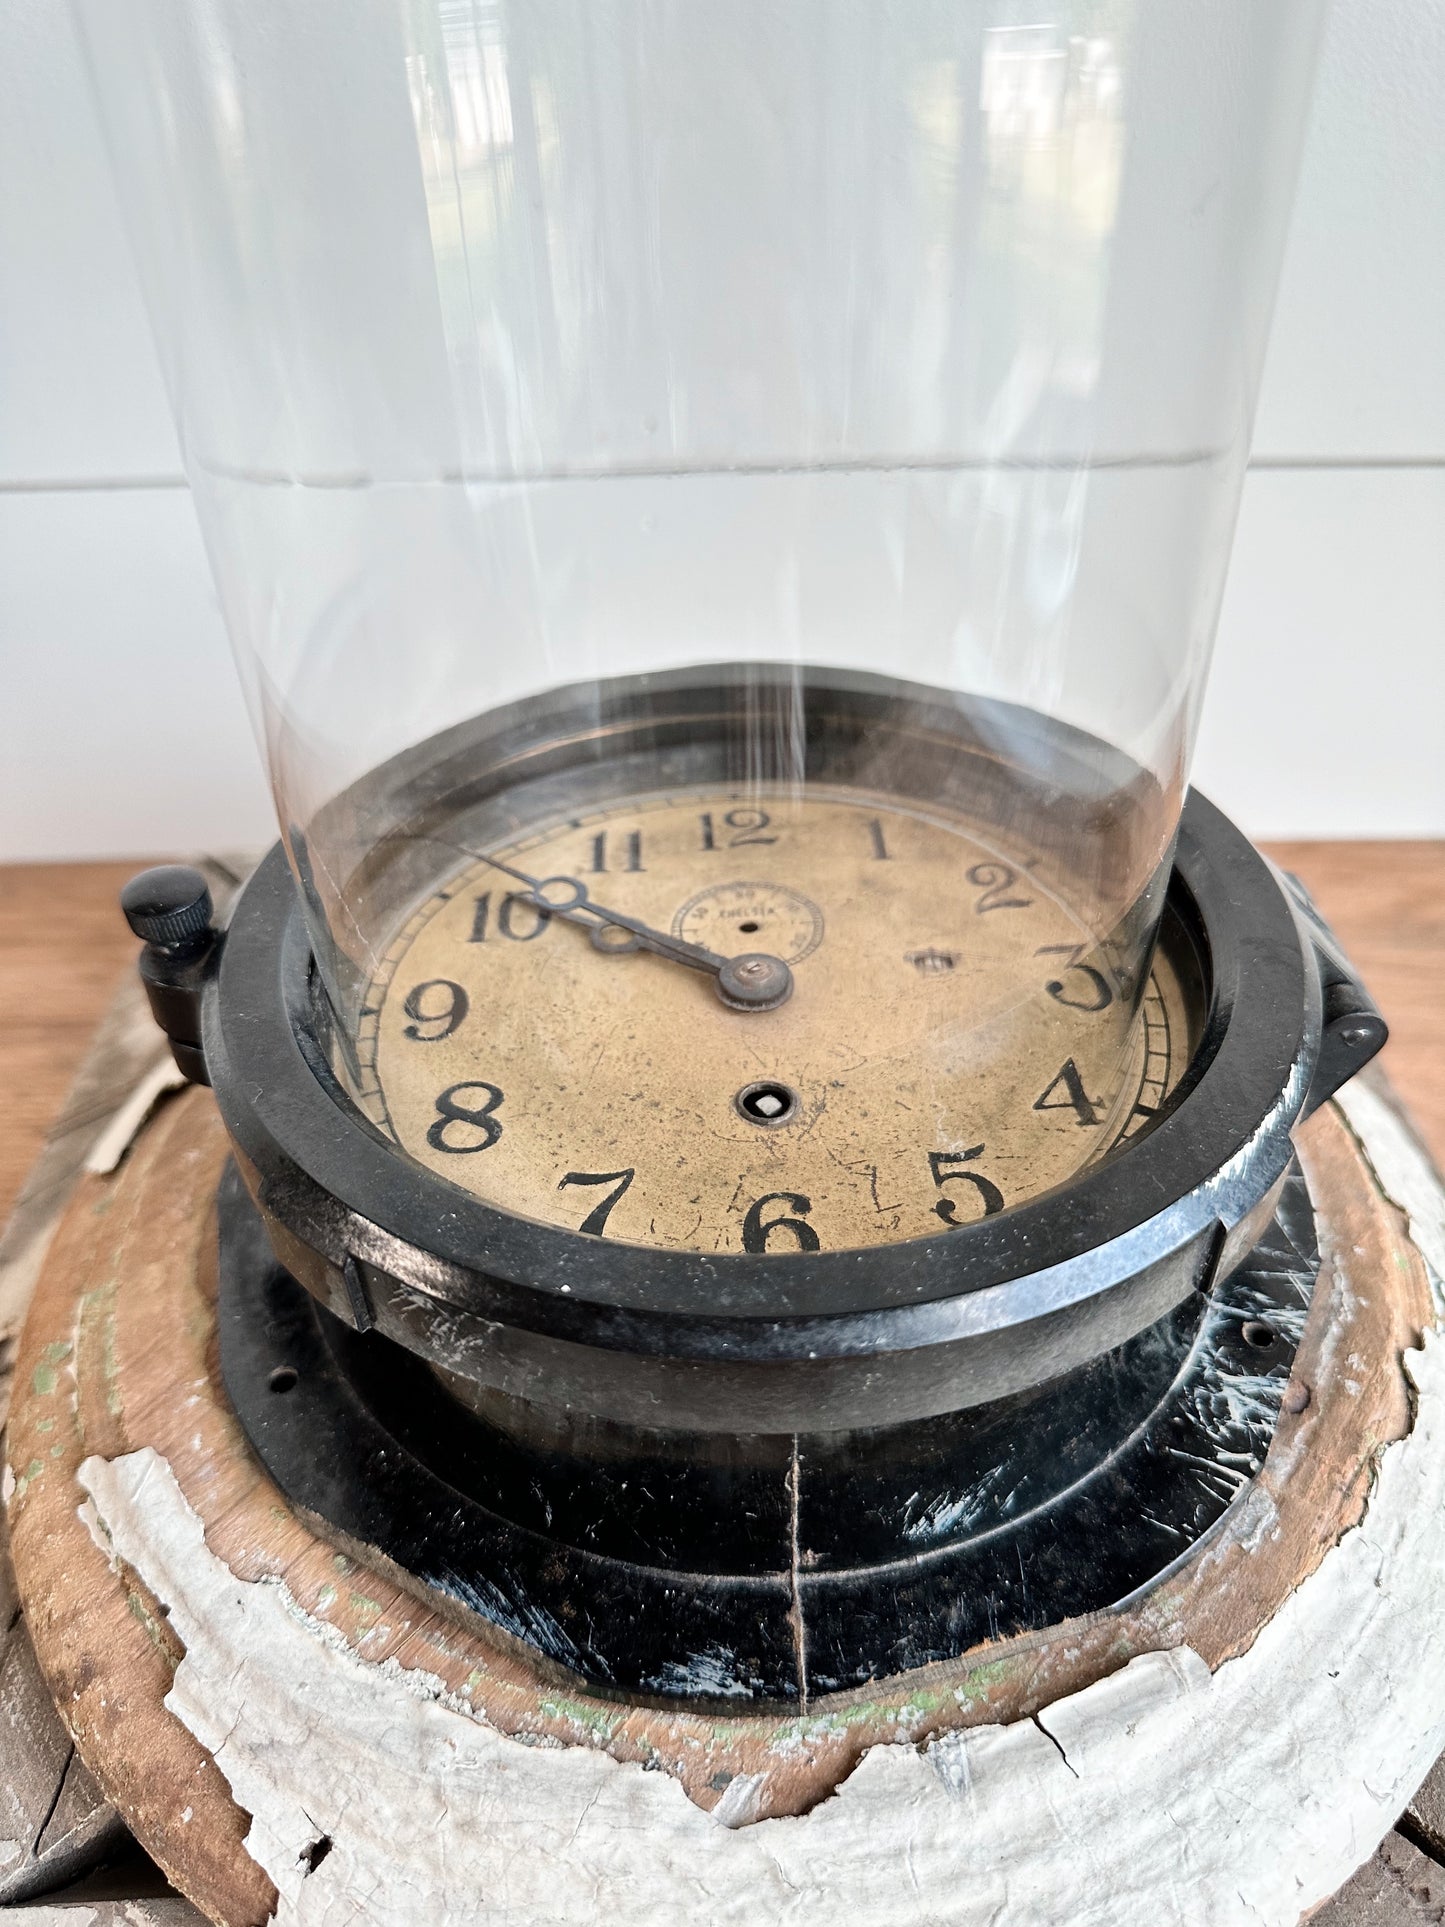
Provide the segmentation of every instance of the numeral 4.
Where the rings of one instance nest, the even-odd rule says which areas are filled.
[[[1074,1060],[1068,1058],[1047,1088],[1035,1101],[1032,1107],[1034,1111],[1071,1110],[1080,1128],[1098,1125],[1100,1100],[1090,1098],[1086,1093],[1080,1073]]]

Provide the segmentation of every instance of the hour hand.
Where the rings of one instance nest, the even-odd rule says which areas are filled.
[[[585,884],[572,876],[560,875],[539,880],[532,889],[518,895],[550,915],[588,927],[593,947],[607,954],[626,954],[643,948],[715,976],[729,960],[593,901]]]
[[[605,954],[627,954],[640,948],[711,975],[719,998],[732,1009],[748,1011],[772,1010],[785,1002],[792,989],[792,972],[783,960],[760,952],[728,958],[592,901],[586,885],[574,877],[562,875],[529,882],[532,887],[518,894],[548,915],[587,926],[593,947]]]

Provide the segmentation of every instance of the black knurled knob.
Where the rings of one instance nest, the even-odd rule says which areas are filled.
[[[167,865],[150,868],[130,880],[121,892],[121,908],[133,933],[146,943],[171,952],[198,949],[211,930],[213,907],[210,891],[202,872],[189,866]]]

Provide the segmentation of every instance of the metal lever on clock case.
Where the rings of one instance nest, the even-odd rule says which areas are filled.
[[[155,1020],[169,1040],[175,1063],[191,1082],[209,1084],[201,1040],[201,994],[216,967],[222,938],[214,923],[210,889],[202,872],[190,866],[166,865],[148,869],[130,880],[121,892],[121,907],[131,929],[144,943],[138,967]]]
[[[1321,1037],[1319,1049],[1301,1116],[1307,1118],[1381,1049],[1389,1036],[1383,1017],[1345,953],[1337,935],[1326,922],[1302,880],[1292,873],[1279,872],[1300,923],[1318,974],[1321,994]]]

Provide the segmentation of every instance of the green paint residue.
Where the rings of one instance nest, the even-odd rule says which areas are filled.
[[[550,1697],[539,1702],[539,1710],[545,1717],[564,1719],[599,1737],[610,1738],[620,1725],[623,1716],[588,1702]]]
[[[105,1383],[107,1408],[113,1417],[119,1417],[122,1409],[117,1383],[117,1367],[114,1350],[114,1330],[113,1313],[116,1288],[112,1282],[85,1293],[81,1299],[78,1321],[78,1362],[82,1362],[88,1355],[86,1348],[98,1323],[100,1331],[99,1339],[102,1374]],[[81,1409],[77,1406],[76,1419],[84,1444],[84,1427]]]
[[[131,1591],[126,1592],[126,1603],[131,1614],[142,1627],[151,1643],[164,1659],[173,1673],[175,1665],[173,1650],[155,1614],[150,1611],[144,1600]]]
[[[68,1341],[53,1341],[44,1348],[32,1374],[32,1389],[35,1395],[43,1397],[53,1396],[59,1381],[58,1367],[70,1356],[71,1347]]]
[[[114,1295],[112,1290],[109,1303],[105,1309],[105,1317],[102,1329],[102,1356],[107,1408],[112,1418],[121,1418],[123,1411],[123,1402],[120,1395],[118,1380],[119,1373],[115,1342]]]
[[[328,1582],[320,1589],[317,1598],[317,1605],[319,1610],[326,1611],[334,1604],[338,1595],[335,1586]]]
[[[14,1497],[17,1501],[23,1498],[30,1485],[34,1483],[44,1469],[40,1459],[32,1459],[25,1471],[17,1476],[15,1482]]]

